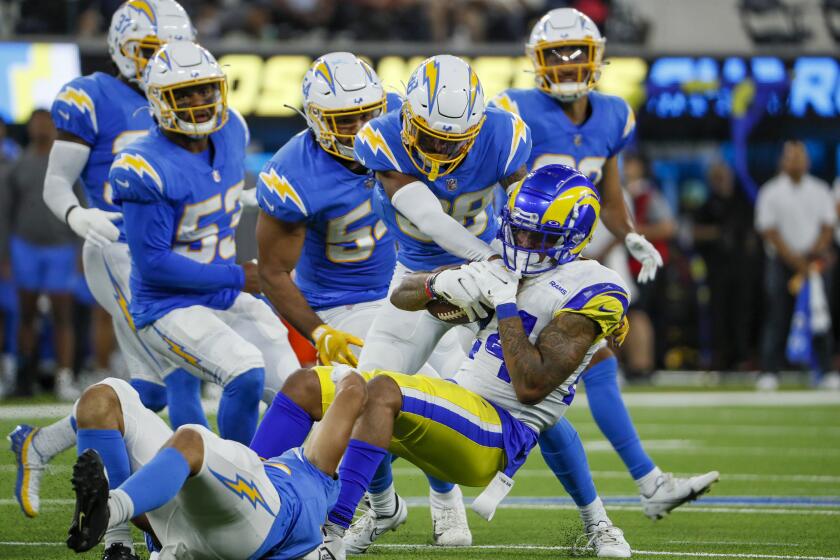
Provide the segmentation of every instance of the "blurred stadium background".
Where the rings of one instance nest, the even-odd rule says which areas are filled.
[[[302,127],[300,81],[314,57],[329,51],[347,50],[369,57],[387,86],[400,92],[412,68],[427,55],[448,52],[469,58],[490,97],[509,86],[530,87],[533,78],[522,46],[533,21],[552,7],[573,6],[593,17],[607,37],[607,61],[598,89],[624,97],[636,112],[638,127],[634,144],[625,154],[624,174],[642,232],[655,239],[667,262],[654,285],[641,288],[634,312],[641,322],[648,317],[655,336],[629,341],[622,358],[627,378],[658,383],[751,384],[762,370],[761,339],[775,295],[764,290],[765,250],[754,224],[754,204],[761,185],[776,174],[784,139],[801,139],[810,157],[811,173],[840,191],[840,55],[840,0],[343,0],[183,0],[203,42],[228,70],[231,104],[247,117],[253,137],[248,167],[253,174],[273,152]],[[28,141],[26,125],[34,109],[48,108],[60,86],[76,76],[111,67],[103,35],[119,0],[0,0],[0,118],[0,177],[6,176]],[[83,385],[86,372],[106,368],[115,347],[79,273],[73,294],[74,372]],[[3,386],[9,393],[13,385],[19,316],[9,249],[10,229],[16,211],[14,197],[3,195],[0,240],[0,310],[2,314]],[[49,300],[42,298],[39,305],[40,367],[48,387],[55,361]],[[806,385],[835,370],[840,356],[832,354],[832,364],[816,372],[788,363],[782,382]],[[825,286],[835,325],[840,324],[840,287],[831,283],[835,249],[818,256],[827,271]],[[255,257],[252,214],[240,225],[240,258]],[[0,192],[9,191],[8,180],[0,179]]]

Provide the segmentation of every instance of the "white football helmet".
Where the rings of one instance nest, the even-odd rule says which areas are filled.
[[[534,26],[526,46],[526,52],[534,66],[536,74],[536,84],[542,90],[563,102],[570,102],[583,96],[593,89],[600,76],[606,40],[602,36],[594,22],[587,16],[576,9],[568,8],[550,10]]]
[[[194,41],[195,31],[189,18],[184,9],[175,0],[128,0],[117,9],[112,18],[108,34],[109,53],[120,73],[129,80],[140,85],[146,63],[162,45],[170,41]]]
[[[382,113],[386,105],[386,96],[378,76],[368,64],[351,53],[343,52],[333,52],[317,58],[304,76],[302,87],[304,101],[303,108],[307,123],[321,147],[329,153],[347,160],[354,161],[353,149],[355,134],[364,123]]]
[[[415,167],[432,180],[449,173],[461,162],[472,146],[485,120],[485,107],[484,94],[477,75],[465,61],[452,55],[438,55],[427,59],[411,74],[406,90],[406,99],[402,109],[402,140]]]
[[[194,138],[208,135],[224,126],[228,119],[227,100],[227,81],[224,73],[212,54],[198,44],[191,42],[172,42],[161,47],[146,67],[143,84],[154,115],[161,129],[189,136]]]

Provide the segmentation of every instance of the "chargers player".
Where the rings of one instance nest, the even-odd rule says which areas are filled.
[[[437,55],[422,62],[411,75],[402,107],[368,123],[356,136],[355,158],[376,174],[375,207],[398,240],[397,266],[391,286],[397,286],[405,274],[417,270],[424,270],[497,256],[487,243],[495,237],[496,225],[492,204],[497,183],[508,186],[524,176],[531,140],[528,128],[521,119],[498,109],[486,109],[483,91],[477,75],[465,61],[450,55]],[[422,312],[407,312],[387,303],[380,310],[369,331],[358,362],[362,370],[383,369],[415,374],[452,326]],[[371,492],[371,509],[347,536],[348,550],[355,553],[367,550],[376,534],[400,524],[406,517],[391,483],[390,462],[385,460]],[[430,499],[435,544],[468,545],[471,541],[460,490],[451,486],[433,483]],[[440,291],[462,307],[473,301],[478,289],[467,274],[454,271],[441,278]],[[468,309],[471,316],[487,316],[481,305]],[[452,354],[459,362],[463,355],[458,347]],[[376,531],[366,530],[375,521]],[[450,366],[442,365],[437,371],[446,371]]]
[[[335,51],[315,60],[303,79],[304,113],[308,127],[285,144],[265,166],[258,179],[257,196],[261,210],[257,225],[257,237],[260,251],[259,270],[265,293],[279,313],[301,333],[307,333],[316,345],[321,363],[328,364],[335,362],[356,365],[356,359],[349,345],[359,346],[386,295],[396,260],[395,239],[371,208],[374,175],[353,158],[353,144],[356,132],[366,123],[386,111],[386,104],[399,105],[399,97],[392,93],[387,100],[378,76],[368,64],[350,53]]]
[[[367,395],[362,377],[350,374],[338,382],[332,408],[322,417],[321,428],[303,449],[295,449],[264,462],[247,446],[220,438],[201,425],[185,425],[174,432],[140,402],[137,392],[121,380],[109,379],[88,389],[75,406],[75,417],[81,429],[113,430],[119,437],[118,443],[136,471],[125,482],[110,490],[99,454],[88,449],[77,459],[72,479],[76,496],[76,508],[66,544],[78,553],[96,546],[107,527],[131,520],[158,540],[161,558],[223,558],[229,560],[318,558],[318,548],[322,541],[321,527],[338,494],[337,468]]]
[[[627,329],[625,316],[630,297],[618,274],[596,262],[578,258],[594,231],[600,208],[598,196],[588,179],[569,167],[553,165],[534,172],[515,187],[503,212],[501,234],[504,261],[474,262],[463,268],[481,285],[482,297],[495,308],[495,316],[482,326],[469,357],[451,381],[380,371],[363,374],[368,381],[368,405],[357,423],[339,474],[342,484],[336,507],[330,514],[330,523],[352,515],[386,448],[442,478],[474,486],[491,485],[474,503],[473,508],[487,519],[514,482],[510,480],[536,442],[538,432],[552,427],[563,415],[574,397],[576,380],[605,338],[613,337],[620,343]],[[295,373],[284,386],[286,425],[266,436],[261,454],[270,454],[299,444],[330,402],[337,368],[318,368]],[[435,273],[422,272],[406,276],[391,294],[391,301],[402,310],[421,310],[434,297]],[[606,517],[585,529],[599,556],[628,557],[631,552],[621,533]],[[340,542],[327,538],[324,545],[334,558],[344,558]]]
[[[173,425],[206,422],[200,403],[198,382],[182,370],[177,370],[166,376],[166,388],[161,380],[167,369],[137,338],[128,310],[130,259],[118,208],[113,204],[112,187],[108,180],[108,171],[116,153],[132,141],[146,134],[153,123],[139,79],[148,59],[162,43],[194,38],[193,27],[184,9],[172,0],[130,0],[118,8],[112,19],[108,35],[108,46],[116,71],[115,76],[99,72],[75,79],[63,87],[54,101],[51,113],[60,134],[51,151],[43,195],[46,203],[57,217],[65,221],[85,242],[83,254],[86,281],[98,303],[112,316],[116,337],[126,361],[133,386],[140,392],[145,404],[156,411],[162,409],[168,400],[179,403],[169,411]],[[23,512],[30,517],[38,516],[40,479],[45,465],[52,457],[76,444],[76,433],[69,416],[56,423],[40,429],[25,425],[18,426],[9,436],[18,461],[18,474],[15,494]],[[72,190],[77,178],[83,183],[91,207],[84,208]],[[106,536],[106,558],[113,543],[118,551],[120,542],[131,549],[131,536],[126,531],[119,542]]]
[[[612,234],[623,240],[630,254],[643,265],[638,280],[643,283],[654,278],[663,261],[652,244],[636,232],[623,196],[618,167],[618,155],[631,137],[636,124],[632,111],[623,99],[593,91],[601,72],[605,42],[593,21],[576,9],[563,8],[550,11],[537,22],[526,45],[526,52],[534,65],[537,87],[523,90],[509,89],[493,100],[492,104],[520,116],[533,131],[533,147],[528,162],[529,169],[537,169],[547,164],[561,163],[578,169],[597,185],[604,201],[603,223]],[[643,511],[652,519],[659,519],[673,509],[707,491],[720,475],[715,471],[689,478],[677,478],[660,470],[644,450],[621,397],[617,381],[617,361],[610,348],[604,347],[593,358],[590,367],[583,375],[592,414],[601,430],[619,454],[639,487]],[[544,458],[583,511],[603,508],[597,495],[579,437],[569,422],[564,420],[553,429],[541,435],[540,445]]]
[[[281,322],[266,303],[250,295],[260,291],[256,263],[235,264],[235,230],[242,210],[238,199],[245,179],[244,158],[249,133],[242,116],[227,107],[227,81],[213,55],[193,42],[176,42],[163,46],[145,69],[144,86],[156,123],[149,134],[120,152],[111,167],[110,182],[115,186],[114,200],[122,208],[132,259],[131,283],[133,296],[130,310],[140,338],[171,366],[184,368],[193,375],[223,387],[218,419],[220,434],[227,439],[249,443],[256,426],[260,398],[270,401],[284,378],[298,366]]]

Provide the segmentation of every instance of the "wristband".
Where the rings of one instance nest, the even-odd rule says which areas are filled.
[[[518,309],[515,303],[505,303],[500,305],[495,308],[496,315],[498,320],[501,320],[509,318],[518,316]]]
[[[75,209],[79,207],[79,206],[74,204],[69,207],[66,211],[64,217],[65,224],[69,223],[68,222],[69,214]]]
[[[433,299],[438,299],[438,294],[434,291],[433,284],[434,280],[439,273],[431,274],[425,279],[424,286],[425,292],[427,296],[430,300]]]

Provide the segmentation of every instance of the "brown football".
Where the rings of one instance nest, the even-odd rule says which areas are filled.
[[[431,315],[440,320],[448,323],[457,324],[466,324],[470,322],[465,311],[461,308],[452,304],[445,300],[441,299],[433,299],[426,304],[426,309]],[[483,307],[487,310],[489,315],[493,310],[482,303]]]

